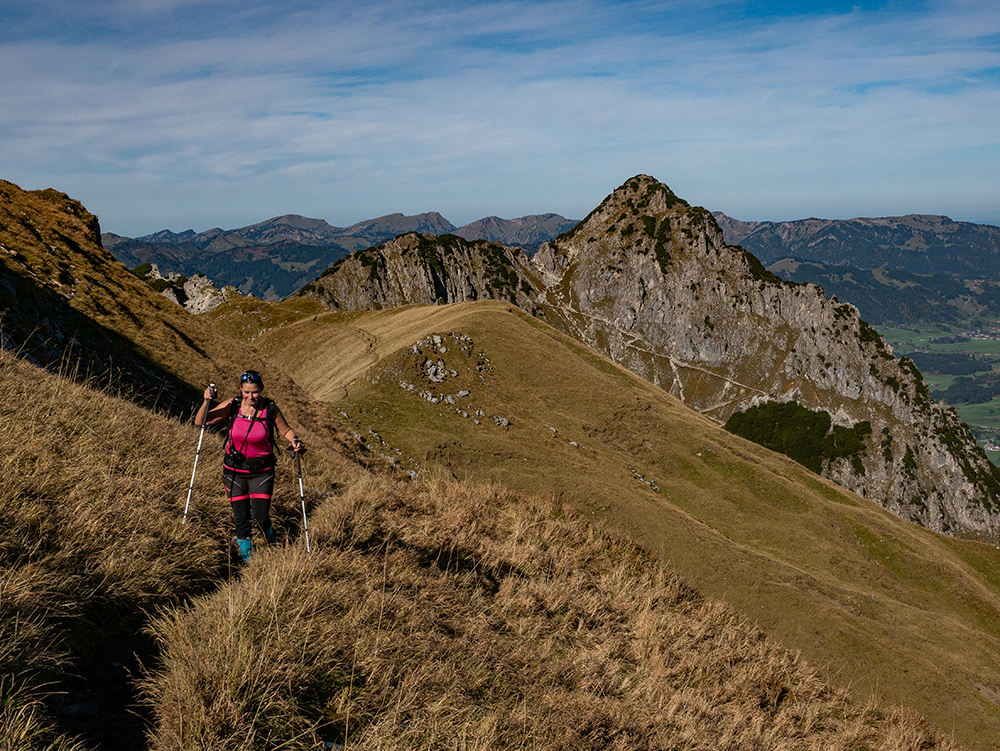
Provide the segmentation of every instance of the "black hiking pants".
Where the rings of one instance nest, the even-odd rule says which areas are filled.
[[[234,515],[236,537],[240,539],[251,539],[253,522],[258,525],[262,533],[267,537],[270,531],[273,538],[272,525],[269,514],[275,478],[275,471],[273,467],[259,473],[238,473],[227,467],[223,472],[223,479]]]

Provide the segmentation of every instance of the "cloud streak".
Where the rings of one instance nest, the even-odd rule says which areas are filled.
[[[1000,154],[994,122],[1000,100],[999,22],[985,3],[918,6],[914,9],[750,15],[747,4],[629,3],[566,0],[472,4],[170,3],[97,2],[85,4],[86,16],[53,28],[38,19],[80,14],[77,5],[48,4],[12,31],[0,32],[0,61],[9,75],[0,91],[0,175],[30,188],[53,186],[82,199],[109,230],[135,235],[166,227],[238,226],[290,211],[345,224],[387,212],[440,210],[457,224],[491,214],[511,216],[549,211],[580,217],[635,172],[653,173],[689,200],[747,219],[932,212],[981,221],[1000,220],[996,175]]]

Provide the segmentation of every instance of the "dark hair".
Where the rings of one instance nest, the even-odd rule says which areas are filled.
[[[241,384],[242,383],[250,382],[259,384],[262,391],[264,387],[262,376],[258,372],[251,370],[246,370],[240,377]]]

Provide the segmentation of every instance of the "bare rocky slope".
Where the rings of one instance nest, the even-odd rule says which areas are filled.
[[[817,414],[828,413],[831,424],[815,462],[821,474],[910,520],[944,533],[996,540],[1000,509],[998,473],[952,408],[931,401],[921,375],[909,359],[897,359],[880,335],[861,319],[855,306],[828,300],[820,287],[785,282],[767,271],[756,258],[739,247],[727,245],[715,218],[702,207],[692,207],[655,179],[642,174],[626,182],[580,223],[529,258],[520,250],[493,243],[411,233],[341,260],[302,291],[338,311],[497,298],[520,306],[674,394],[691,407],[722,423],[771,421],[770,431],[795,444]],[[767,403],[801,404],[802,412],[768,411]]]
[[[315,297],[335,310],[366,310],[405,305],[462,302],[484,299],[503,299],[529,309],[537,295],[537,278],[530,260],[523,250],[484,240],[469,241],[454,235],[435,236],[411,232],[376,247],[356,252],[332,265],[313,283],[305,286],[298,294]]]

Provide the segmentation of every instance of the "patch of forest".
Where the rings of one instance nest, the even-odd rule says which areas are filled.
[[[971,404],[980,404],[989,402],[995,397],[1000,395],[1000,373],[991,372],[972,376],[958,376],[946,390],[936,390],[930,392],[930,397],[935,400],[944,400],[948,403],[954,405],[962,403]]]
[[[985,358],[979,357],[968,353],[926,352],[918,351],[908,355],[924,375],[942,375],[967,376],[977,372],[990,369],[992,363]]]

